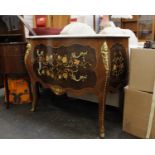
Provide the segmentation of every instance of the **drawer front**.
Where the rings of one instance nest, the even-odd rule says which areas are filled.
[[[96,75],[94,69],[95,71],[96,63],[96,58],[95,49],[89,46],[86,46],[78,44],[73,44],[66,47],[65,46],[61,46],[57,48],[53,48],[52,46],[47,46],[43,44],[40,44],[34,47],[33,56],[34,60],[33,65],[33,69],[36,75],[45,83],[62,86],[64,88],[69,87],[75,89],[79,89],[87,87],[94,87],[96,83]]]
[[[127,54],[128,52],[124,45],[121,43],[115,43],[117,44],[113,44],[110,49],[111,53],[110,51],[111,59],[111,64],[110,81],[110,85],[114,87],[118,87],[122,86],[121,87],[126,85],[128,81],[128,54]]]

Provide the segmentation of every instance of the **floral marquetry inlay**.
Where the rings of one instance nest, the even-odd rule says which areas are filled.
[[[125,73],[126,75],[127,67],[127,62],[125,53],[125,49],[122,45],[117,43],[118,44],[113,45],[111,49],[111,76],[113,76],[117,78],[117,77],[121,76]]]
[[[72,46],[66,47],[62,46],[58,48],[54,48],[41,44],[37,46],[36,46],[34,50],[34,60],[35,58],[34,65],[34,69],[37,75],[45,81],[47,80],[52,83],[52,81],[63,84],[63,86],[68,85],[68,81],[72,81],[72,85],[74,85],[74,87],[80,87],[80,84],[76,84],[79,83],[85,83],[84,85],[92,86],[95,84],[96,78],[95,72],[93,70],[96,65],[96,60],[95,51],[93,48],[76,44],[70,45]]]

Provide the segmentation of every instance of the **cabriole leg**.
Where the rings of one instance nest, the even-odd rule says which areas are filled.
[[[36,109],[38,98],[38,86],[36,82],[32,83],[32,94],[33,98],[31,111],[34,112]]]
[[[99,134],[100,138],[104,138],[105,134],[104,129],[104,118],[105,104],[104,93],[100,93],[98,96],[99,104]]]

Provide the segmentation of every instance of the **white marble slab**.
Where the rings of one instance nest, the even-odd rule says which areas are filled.
[[[115,38],[116,36],[116,38],[121,37],[128,37],[126,38],[130,37],[128,35],[124,35],[120,34],[119,36],[119,34],[115,35],[105,35],[101,34],[91,35],[85,35],[81,34],[83,35],[39,35],[26,37],[29,39],[34,39],[49,38],[98,38],[111,37]]]

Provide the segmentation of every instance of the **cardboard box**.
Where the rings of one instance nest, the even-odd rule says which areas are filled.
[[[155,77],[155,49],[148,49],[135,48],[131,49],[130,61],[129,72],[129,88],[143,91],[152,92],[153,92],[153,88]]]
[[[150,93],[134,90],[127,88],[125,88],[125,101],[124,106],[123,125],[123,131],[124,131],[131,134],[141,138],[155,138],[155,114],[154,109],[152,106],[152,99],[153,95]],[[149,114],[154,114],[152,115]]]

